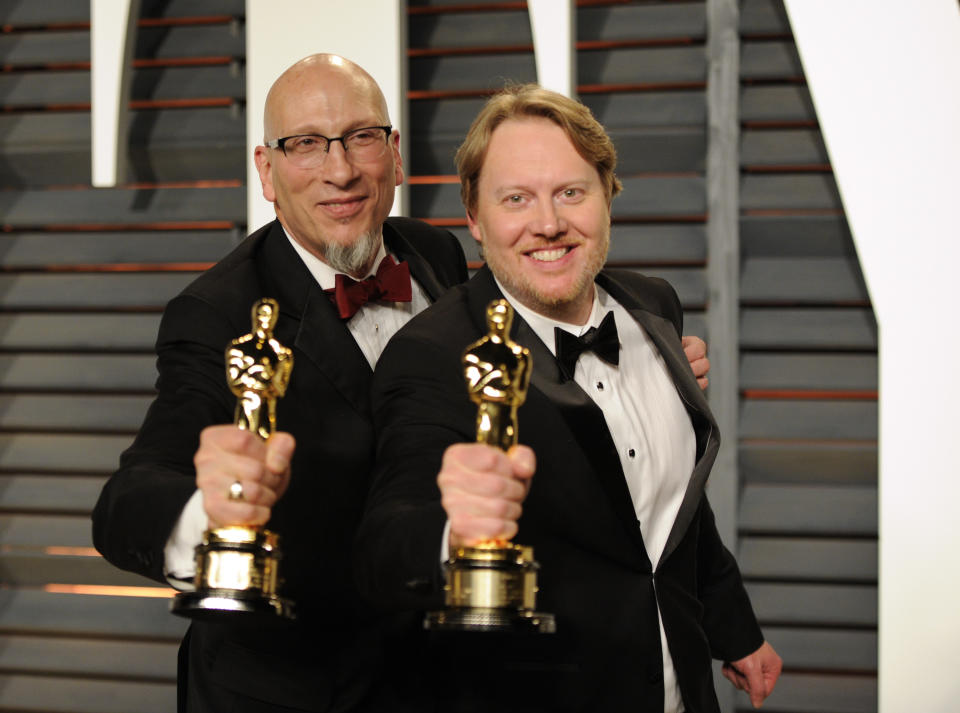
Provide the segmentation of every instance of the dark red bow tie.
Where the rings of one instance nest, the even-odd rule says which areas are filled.
[[[412,294],[409,267],[406,261],[398,263],[388,254],[381,262],[375,275],[360,281],[356,281],[346,275],[337,273],[334,289],[325,290],[338,312],[340,317],[345,320],[351,318],[366,302],[378,300],[383,301],[410,302]]]

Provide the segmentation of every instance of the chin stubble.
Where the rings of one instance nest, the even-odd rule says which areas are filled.
[[[527,305],[536,311],[551,313],[557,308],[568,304],[575,296],[583,294],[587,290],[603,267],[608,256],[610,245],[610,236],[608,231],[605,235],[599,237],[600,248],[585,267],[567,294],[553,295],[543,293],[538,283],[522,270],[517,274],[511,274],[510,270],[504,269],[497,258],[492,263],[488,256],[486,260],[492,272],[517,299],[527,298],[531,303]]]

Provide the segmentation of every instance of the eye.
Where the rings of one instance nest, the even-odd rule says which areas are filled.
[[[573,199],[577,198],[583,194],[582,189],[578,188],[565,188],[561,193],[562,197],[566,199]]]
[[[300,153],[308,153],[322,146],[325,140],[321,137],[313,135],[294,136],[285,143],[285,148],[289,151]]]
[[[367,129],[361,129],[349,134],[348,139],[357,142],[367,142],[372,141],[377,138],[377,134],[373,130]]]
[[[514,194],[507,197],[507,201],[512,204],[518,204],[522,202],[523,198],[518,194]]]

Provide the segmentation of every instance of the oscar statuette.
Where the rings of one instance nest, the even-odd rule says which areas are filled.
[[[281,557],[278,535],[261,527],[233,525],[207,530],[196,550],[195,591],[178,593],[171,604],[172,613],[191,618],[214,618],[231,613],[261,614],[293,619],[293,603],[278,595],[278,563]],[[280,312],[276,300],[265,298],[253,304],[251,332],[232,341],[225,351],[228,386],[237,397],[234,422],[240,429],[252,431],[265,441],[274,433],[276,422],[276,401],[285,394],[293,366],[293,353],[272,336]],[[230,485],[229,498],[243,500],[242,484],[238,481]]]
[[[445,609],[428,613],[424,622],[425,629],[441,631],[478,631],[501,632],[520,631],[552,633],[556,630],[553,614],[536,612],[537,570],[532,548],[501,540],[489,540],[466,547],[455,548],[445,565]],[[512,341],[509,336],[514,311],[505,299],[490,302],[486,313],[488,334],[466,348],[462,360],[467,387],[471,400],[477,404],[476,442],[492,445],[506,451],[517,444],[517,409],[525,401],[531,373],[532,358],[528,350]]]

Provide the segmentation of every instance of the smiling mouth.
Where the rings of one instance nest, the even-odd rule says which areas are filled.
[[[321,205],[329,207],[339,207],[356,203],[364,199],[361,197],[349,197],[341,200],[328,200],[319,202]]]
[[[558,248],[554,248],[531,251],[528,256],[535,260],[542,262],[553,262],[559,260],[569,253],[572,248],[570,247],[560,247]]]
[[[340,200],[333,200],[323,201],[318,204],[325,211],[339,217],[351,215],[359,210],[364,203],[365,197],[353,197]]]

